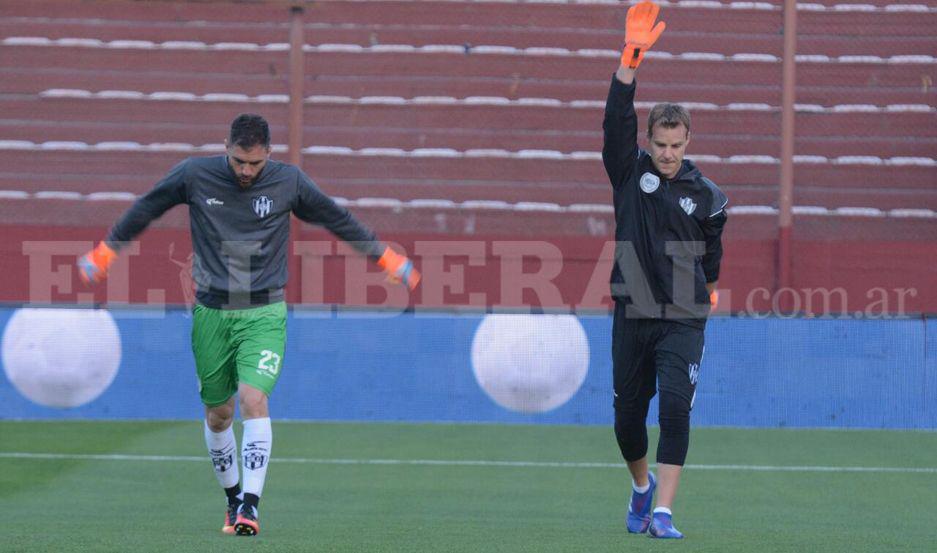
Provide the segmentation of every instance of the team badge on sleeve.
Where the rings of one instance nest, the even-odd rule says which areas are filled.
[[[266,196],[253,197],[252,205],[254,212],[259,218],[263,218],[271,212],[273,200]]]
[[[640,187],[642,191],[649,194],[655,192],[658,188],[660,184],[660,178],[657,176],[649,172],[646,172],[641,176],[640,181]]]

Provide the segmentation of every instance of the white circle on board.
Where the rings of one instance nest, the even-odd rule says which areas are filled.
[[[122,353],[120,334],[113,318],[107,310],[38,308],[22,308],[15,311],[4,329],[2,340],[2,359],[4,372],[16,390],[30,401],[47,407],[72,408],[87,404],[101,395],[114,380],[120,364]]]
[[[552,410],[564,404],[578,391],[586,377],[589,361],[589,348],[587,336],[579,320],[571,315],[491,314],[484,318],[475,332],[471,352],[472,365],[475,378],[482,389],[499,405],[510,410],[525,413],[540,413]]]

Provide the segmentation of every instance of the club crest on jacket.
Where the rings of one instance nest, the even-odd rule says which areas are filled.
[[[697,205],[691,198],[687,197],[683,197],[679,199],[679,204],[688,215],[691,215],[696,209]]]
[[[258,217],[263,218],[271,212],[273,202],[268,196],[260,196],[258,197],[254,197],[252,201],[252,206],[255,213]]]

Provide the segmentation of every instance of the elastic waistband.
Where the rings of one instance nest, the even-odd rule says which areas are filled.
[[[199,304],[216,309],[243,309],[253,307],[259,307],[283,301],[285,296],[283,288],[276,288],[246,292],[235,292],[213,289],[197,291],[196,298]]]

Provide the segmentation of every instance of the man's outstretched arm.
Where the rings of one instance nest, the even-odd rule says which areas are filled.
[[[643,59],[645,53],[656,41],[667,25],[662,22],[654,23],[660,8],[651,2],[643,2],[630,8],[627,15],[625,44],[617,70],[609,91],[603,125],[604,134],[603,153],[603,161],[613,187],[618,187],[623,182],[635,160],[637,149],[637,118],[634,108],[634,86],[635,72]]]
[[[352,245],[358,251],[372,258],[386,274],[389,281],[403,284],[411,290],[415,289],[422,277],[415,268],[411,260],[379,241],[374,233],[355,219],[347,209],[336,204],[334,200],[321,191],[309,177],[300,171],[299,178],[299,201],[293,211],[300,219],[310,223],[322,225],[336,236]]]
[[[110,266],[117,258],[120,244],[131,240],[144,231],[149,224],[175,205],[187,202],[184,177],[186,161],[177,165],[149,192],[134,203],[111,228],[106,239],[98,243],[94,249],[81,257],[77,263],[80,278],[87,284],[100,282],[105,279]]]

